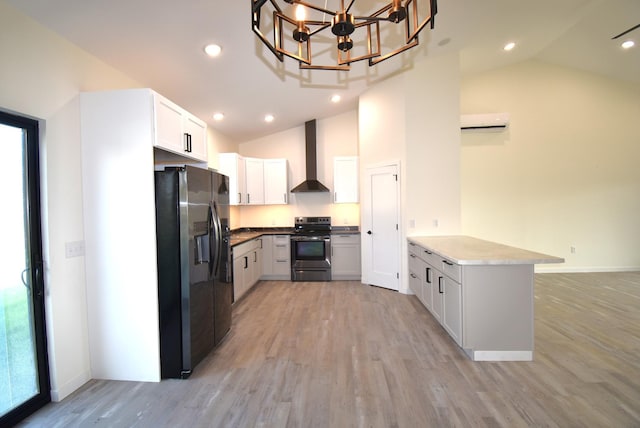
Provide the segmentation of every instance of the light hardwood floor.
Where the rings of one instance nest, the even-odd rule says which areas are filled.
[[[535,274],[535,349],[533,362],[471,362],[426,311],[417,298],[353,282],[341,281],[322,283],[260,282],[234,309],[233,329],[221,346],[198,366],[189,381],[168,380],[157,383],[92,381],[61,403],[52,403],[21,424],[30,427],[73,427],[77,426],[142,427],[486,427],[640,427],[640,273]]]

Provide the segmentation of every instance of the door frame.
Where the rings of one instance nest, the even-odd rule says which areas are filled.
[[[397,262],[397,273],[398,271],[397,283],[398,287],[396,291],[402,291],[403,277],[402,264],[403,260],[402,249],[402,206],[401,202],[402,198],[402,174],[401,161],[397,159],[387,161],[372,163],[362,167],[361,183],[367,183],[366,185],[362,186],[361,217],[360,221],[361,225],[361,233],[366,233],[367,228],[371,226],[365,221],[371,201],[371,190],[368,183],[366,179],[368,174],[367,171],[385,167],[395,167],[397,174],[397,190],[396,194],[397,214],[396,222],[398,226],[397,243],[399,252]],[[366,269],[371,267],[370,257],[367,257],[368,248],[363,245],[361,250],[362,268],[362,283],[369,283],[369,271]]]
[[[42,221],[40,182],[40,125],[38,120],[0,110],[0,123],[10,126],[26,129],[26,173],[28,200],[25,207],[25,214],[29,231],[29,261],[34,268],[27,270],[32,284],[31,302],[33,311],[34,341],[39,393],[0,418],[0,426],[13,425],[30,415],[51,401],[51,393],[46,331],[44,271]]]

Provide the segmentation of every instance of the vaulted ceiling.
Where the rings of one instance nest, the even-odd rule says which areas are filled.
[[[355,108],[359,95],[369,87],[389,77],[410,69],[416,62],[445,53],[460,52],[462,74],[480,72],[531,58],[599,73],[640,85],[640,29],[631,32],[624,38],[612,40],[614,36],[640,23],[640,0],[439,0],[435,29],[421,32],[419,46],[373,67],[368,67],[365,61],[353,64],[352,71],[300,70],[294,60],[278,61],[251,30],[251,6],[249,0],[187,0],[121,0],[99,1],[75,0],[4,0],[24,13],[109,64],[164,95],[200,117],[222,133],[239,142],[297,126],[312,118],[322,118]],[[386,2],[378,0],[356,0],[355,8],[370,12],[380,9]],[[223,46],[222,54],[216,58],[207,57],[202,50],[210,42]],[[627,39],[635,40],[636,47],[626,50],[620,48],[620,42]],[[501,48],[509,41],[517,42],[516,48],[507,53]],[[337,0],[325,0],[328,10],[339,9]],[[213,112],[223,112],[226,118],[219,122],[213,120]],[[330,103],[330,96],[340,94],[343,100],[338,104]],[[276,119],[268,125],[263,119],[268,112]]]

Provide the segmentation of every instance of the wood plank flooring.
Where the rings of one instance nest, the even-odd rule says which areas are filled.
[[[640,427],[640,272],[633,273],[559,274],[535,274],[535,349],[533,362],[471,362],[427,312],[416,298],[350,281],[321,283],[261,282],[234,307],[232,331],[221,345],[197,367],[189,381],[168,380],[157,383],[91,381],[63,402],[50,404],[20,425],[27,427],[358,427]]]

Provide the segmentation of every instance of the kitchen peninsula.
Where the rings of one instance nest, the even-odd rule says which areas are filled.
[[[408,244],[410,287],[423,304],[469,357],[475,361],[533,361],[534,337],[534,265],[540,263],[562,263],[565,259],[465,236],[442,236],[424,237],[408,237]]]

